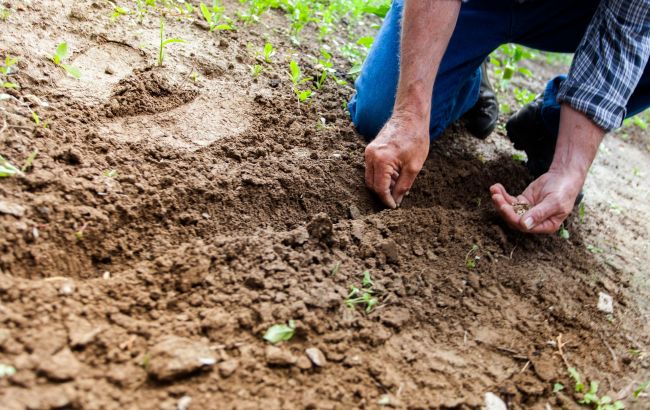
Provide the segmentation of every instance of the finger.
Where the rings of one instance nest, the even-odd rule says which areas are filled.
[[[374,176],[374,161],[371,154],[366,150],[365,155],[365,182],[367,187],[371,189],[373,189]]]
[[[498,213],[507,224],[515,229],[519,229],[520,216],[516,214],[512,205],[503,195],[499,193],[492,194],[492,200]]]
[[[374,171],[372,188],[376,193],[385,205],[393,209],[396,208],[396,204],[390,189],[392,178],[393,168],[388,165],[375,164]]]
[[[539,233],[553,233],[560,227],[556,217],[551,220],[552,217],[562,214],[562,210],[558,202],[549,197],[545,197],[540,203],[536,205],[522,216],[521,221],[521,226],[525,231]]]
[[[498,183],[496,184],[495,184],[490,187],[490,191],[492,195],[497,194],[499,194],[511,205],[516,202],[517,202],[517,199],[510,195],[506,190],[502,184]]]
[[[418,174],[420,169],[416,167],[410,166],[404,166],[395,185],[394,189],[392,189],[392,195],[394,199],[397,206],[401,206],[400,205],[403,199],[406,194],[411,188]]]

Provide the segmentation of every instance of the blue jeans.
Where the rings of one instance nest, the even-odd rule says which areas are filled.
[[[471,0],[462,4],[458,22],[440,66],[433,91],[430,127],[430,136],[432,140],[438,137],[446,128],[474,106],[478,99],[481,75],[480,65],[493,50],[505,43],[516,43],[542,50],[558,52],[575,52],[599,2],[594,0],[544,0],[528,2],[521,4],[514,0]],[[360,133],[369,140],[375,137],[392,114],[399,73],[400,24],[404,0],[394,0],[364,64],[360,75],[355,84],[356,92],[348,105],[352,120]],[[557,134],[560,107],[555,98],[564,75],[549,81],[544,94],[543,121],[550,132]],[[628,103],[627,110],[628,116],[638,113],[650,106],[650,70],[647,66],[643,75]]]

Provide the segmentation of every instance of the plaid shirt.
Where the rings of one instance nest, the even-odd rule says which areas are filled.
[[[565,102],[576,110],[585,114],[605,131],[610,131],[620,126],[626,115],[626,105],[641,77],[647,64],[650,54],[650,0],[602,0],[575,54],[567,79],[562,83],[557,98],[559,102]]]

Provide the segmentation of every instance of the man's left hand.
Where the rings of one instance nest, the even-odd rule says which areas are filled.
[[[576,199],[584,183],[585,178],[579,173],[572,173],[564,171],[550,170],[531,183],[522,194],[516,197],[511,196],[501,184],[494,184],[490,189],[492,200],[501,217],[514,229],[529,233],[553,233],[559,230],[561,224],[568,216],[573,208]],[[532,207],[522,215],[518,215],[514,208],[514,204],[524,204]]]

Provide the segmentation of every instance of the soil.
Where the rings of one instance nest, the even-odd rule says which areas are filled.
[[[64,1],[12,2],[12,15],[0,27],[0,51],[20,59],[13,79],[22,85],[0,101],[3,118],[0,153],[18,166],[36,149],[39,154],[24,174],[0,180],[0,362],[15,367],[15,375],[0,378],[0,407],[10,409],[136,409],[378,408],[482,408],[486,392],[495,393],[512,408],[576,408],[581,395],[574,393],[566,367],[577,367],[584,379],[600,381],[600,393],[624,400],[628,408],[648,408],[648,396],[632,399],[632,391],[650,376],[650,329],[647,185],[622,185],[619,170],[630,160],[649,173],[648,152],[610,137],[605,144],[621,144],[604,164],[600,157],[589,180],[604,174],[603,182],[587,182],[587,221],[573,215],[567,223],[571,238],[523,235],[508,229],[491,206],[488,187],[498,181],[515,192],[531,181],[523,164],[513,159],[502,128],[486,141],[472,140],[458,124],[433,145],[421,175],[400,210],[385,210],[363,185],[363,140],[356,134],[342,106],[353,90],[330,83],[306,104],[298,103],[285,70],[292,57],[311,75],[319,45],[308,28],[299,47],[290,42],[284,15],[269,11],[261,22],[232,32],[209,33],[188,19],[167,19],[166,32],[189,43],[168,45],[164,67],[155,67],[159,22],[153,15],[141,25],[127,16],[108,25],[109,3]],[[360,284],[364,270],[370,270],[380,303],[370,314],[344,305],[350,286]],[[47,58],[63,38],[73,47],[70,63],[81,68],[81,81],[68,77]],[[296,320],[295,337],[272,348],[261,338],[270,325]],[[267,35],[279,53],[255,79],[249,67],[256,62],[248,44],[261,49]],[[599,291],[615,298],[612,316],[596,309]],[[604,203],[617,199],[628,212],[611,215]],[[34,126],[30,111],[36,111],[47,127]],[[608,241],[601,254],[587,246]],[[469,267],[465,259],[471,249],[477,263]],[[236,1],[227,1],[227,11],[241,6]],[[567,387],[557,394],[552,387],[558,382]],[[344,72],[350,67],[337,60],[337,68]]]

